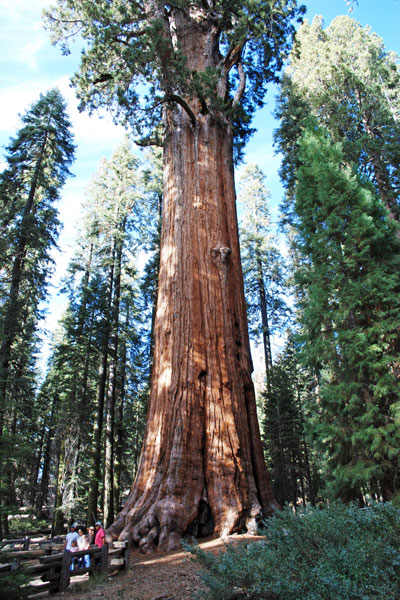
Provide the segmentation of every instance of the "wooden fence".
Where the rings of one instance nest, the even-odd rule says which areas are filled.
[[[129,568],[129,556],[130,550],[128,542],[115,542],[111,545],[105,544],[100,548],[93,546],[86,550],[75,552],[65,551],[52,554],[59,544],[55,545],[49,540],[41,543],[43,547],[38,550],[18,550],[7,553],[7,557],[11,562],[0,566],[0,572],[9,571],[17,572],[22,567],[32,578],[32,590],[29,598],[33,600],[39,596],[43,596],[43,592],[50,594],[67,590],[71,581],[75,576],[97,572],[105,574],[117,572]],[[40,560],[32,564],[32,560]],[[89,557],[85,562],[85,557]]]

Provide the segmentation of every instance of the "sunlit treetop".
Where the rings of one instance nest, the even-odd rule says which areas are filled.
[[[95,110],[100,107],[110,108],[116,121],[129,125],[140,135],[149,134],[160,121],[163,105],[174,102],[182,105],[195,125],[197,105],[203,114],[214,114],[233,123],[237,142],[242,146],[251,132],[250,123],[254,110],[262,105],[268,83],[275,80],[289,49],[294,31],[294,20],[300,20],[306,8],[297,6],[296,0],[177,0],[173,3],[166,3],[155,0],[95,0],[58,0],[57,4],[46,11],[44,16],[46,27],[51,31],[53,43],[60,43],[64,53],[68,53],[71,40],[78,37],[84,44],[79,71],[72,77],[82,109]]]

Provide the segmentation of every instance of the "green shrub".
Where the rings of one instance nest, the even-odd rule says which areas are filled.
[[[29,583],[32,577],[32,575],[26,573],[25,569],[19,569],[16,571],[8,571],[0,573],[0,599],[9,600],[21,600],[27,597],[33,591]],[[0,564],[6,564],[12,562],[12,559],[7,552],[0,552]]]
[[[33,589],[29,585],[30,578],[26,574],[19,572],[8,572],[7,574],[1,573],[0,576],[0,598],[7,600],[22,600],[32,593]]]
[[[10,533],[14,533],[16,534],[21,533],[36,532],[47,527],[48,523],[44,520],[38,520],[33,516],[15,516],[10,520],[9,527]]]
[[[228,544],[225,551],[217,556],[204,552],[198,546],[188,547],[203,567],[201,576],[208,589],[198,597],[210,600],[257,599],[284,600],[398,600],[400,595],[400,510],[387,502],[374,505],[367,509],[337,504],[323,510],[312,509],[296,514],[287,509],[278,513],[265,524],[265,541],[237,545]]]

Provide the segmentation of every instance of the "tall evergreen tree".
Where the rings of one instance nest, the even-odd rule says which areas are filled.
[[[288,187],[293,191],[293,179],[296,167],[296,144],[309,115],[315,116],[319,124],[328,129],[333,140],[343,142],[344,161],[373,183],[381,200],[385,205],[394,219],[399,220],[400,166],[400,95],[399,91],[400,71],[396,54],[386,50],[382,40],[367,27],[363,28],[358,22],[347,16],[337,16],[325,30],[321,17],[315,17],[311,24],[305,22],[296,34],[296,49],[292,52],[286,73],[277,112],[282,121],[276,136],[277,145],[283,151],[284,157],[281,173]]]
[[[398,490],[400,443],[398,418],[400,402],[399,388],[400,340],[399,263],[400,259],[398,229],[379,199],[373,186],[367,181],[355,176],[345,164],[345,155],[341,144],[333,142],[324,129],[307,130],[301,140],[299,157],[301,165],[297,172],[295,242],[303,259],[296,273],[297,284],[303,291],[300,303],[304,357],[317,376],[320,384],[321,421],[319,425],[319,437],[325,446],[329,464],[329,489],[331,494],[347,500],[360,498],[363,491],[388,499]]]
[[[60,324],[60,331],[54,344],[50,367],[42,392],[57,398],[58,412],[62,412],[62,419],[57,415],[53,436],[59,441],[56,450],[58,454],[56,508],[54,530],[62,526],[65,518],[82,513],[82,508],[86,506],[86,518],[90,523],[96,519],[99,505],[105,514],[106,521],[113,522],[114,504],[120,507],[122,486],[132,482],[126,472],[137,460],[137,445],[142,439],[142,415],[148,381],[148,359],[143,351],[142,328],[137,289],[138,281],[135,264],[138,254],[150,239],[144,233],[143,221],[153,219],[152,192],[145,190],[142,173],[126,137],[109,160],[103,159],[88,191],[85,213],[76,251],[69,267],[63,290],[69,297],[69,304]],[[48,445],[46,441],[42,458],[43,470],[40,486],[43,503],[50,473],[44,471]],[[127,437],[138,439],[130,457],[121,445]],[[124,414],[137,421],[137,425],[124,423]],[[126,364],[129,356],[133,364]],[[56,396],[49,390],[56,390]],[[54,468],[51,477],[55,478]]]
[[[264,404],[262,426],[268,464],[271,464],[271,474],[274,492],[281,505],[289,503],[295,508],[300,501],[304,506],[310,503],[315,506],[320,483],[319,476],[321,461],[317,454],[313,422],[319,419],[320,409],[316,402],[314,378],[311,370],[304,367],[301,363],[298,350],[293,342],[294,335],[290,335],[282,353],[278,356],[271,372],[270,384],[263,395]]]
[[[22,466],[26,473],[27,464],[33,459],[36,446],[25,444],[25,452],[20,454],[21,442],[29,439],[33,425],[35,400],[34,371],[38,321],[40,316],[39,305],[46,295],[46,282],[52,267],[50,251],[55,245],[59,229],[56,204],[74,156],[74,147],[64,100],[58,90],[54,89],[39,98],[21,119],[22,127],[6,148],[6,168],[0,177],[0,219],[2,262],[0,277],[0,433],[2,437],[1,459],[10,465],[6,469],[6,482],[2,478],[3,493],[2,503],[10,504],[14,495],[15,479]],[[15,456],[12,468],[8,456]]]
[[[199,512],[205,505],[216,533],[225,534],[244,528],[254,529],[258,514],[270,514],[275,506],[264,462],[256,412],[238,238],[233,169],[233,142],[238,153],[251,132],[250,121],[254,110],[262,104],[268,82],[274,80],[289,46],[294,29],[290,21],[301,14],[294,0],[204,2],[197,0],[174,4],[148,0],[138,4],[121,1],[95,3],[61,0],[47,13],[47,22],[57,40],[65,42],[77,31],[86,42],[79,73],[74,78],[82,106],[93,110],[100,105],[112,107],[119,118],[140,129],[160,123],[161,114],[165,125],[163,219],[152,383],[145,440],[137,478],[127,504],[108,532],[111,537],[131,537],[143,550],[176,548],[184,531],[201,531]]]
[[[268,204],[270,193],[264,182],[265,176],[259,167],[255,165],[248,165],[241,179],[241,187],[239,197],[244,213],[240,226],[240,238],[247,312],[250,326],[250,334],[257,338],[261,337],[263,341],[267,386],[269,385],[270,373],[272,366],[271,335],[276,328],[281,326],[287,311],[283,298],[284,292],[284,276],[285,268],[283,258],[279,251],[277,239],[273,236],[271,231],[272,225],[270,217]]]
[[[21,327],[22,315],[28,304],[34,312],[44,295],[45,283],[51,262],[49,253],[57,236],[59,225],[55,204],[69,171],[74,155],[70,125],[65,110],[65,103],[59,91],[55,89],[42,96],[22,118],[23,126],[7,147],[7,167],[0,178],[1,218],[1,228],[3,236],[3,300],[1,308],[0,387],[0,435],[4,424],[10,365],[13,344]]]

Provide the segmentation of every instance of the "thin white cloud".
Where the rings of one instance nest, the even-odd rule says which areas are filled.
[[[87,152],[90,146],[95,156],[99,154],[99,148],[103,153],[108,149],[113,148],[118,144],[124,133],[124,127],[115,125],[110,116],[104,113],[103,118],[97,115],[90,116],[85,112],[80,113],[77,107],[78,103],[74,91],[71,87],[67,76],[57,79],[33,79],[0,90],[0,104],[2,108],[0,112],[0,138],[4,139],[14,134],[20,125],[18,116],[25,113],[33,103],[37,101],[40,95],[53,87],[58,87],[68,104],[68,113],[72,123],[75,142]]]
[[[7,18],[15,22],[21,21],[24,17],[28,17],[40,13],[42,9],[51,4],[48,0],[0,0],[0,18]]]
[[[38,55],[48,42],[48,35],[44,30],[41,23],[41,12],[43,8],[49,5],[49,0],[0,0],[0,35],[1,45],[7,49],[7,53],[3,53],[0,57],[0,64],[4,65],[3,69],[7,69],[7,65],[14,63],[20,63],[32,71],[38,70]]]
[[[30,70],[36,71],[38,67],[38,60],[37,56],[46,44],[46,40],[43,36],[39,36],[25,44],[21,48],[19,52],[16,52],[15,57],[23,63],[27,65]]]

